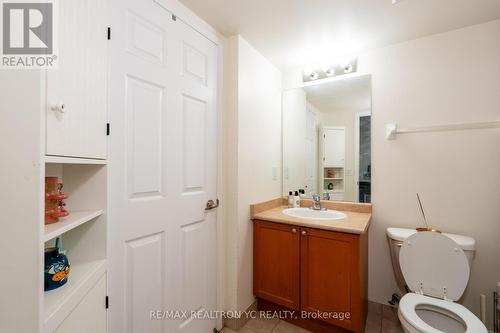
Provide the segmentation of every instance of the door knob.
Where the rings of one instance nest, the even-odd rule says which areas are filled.
[[[296,233],[297,232],[296,228],[292,228],[292,233]]]
[[[65,113],[67,108],[66,105],[62,102],[58,102],[60,103],[52,104],[51,105],[51,110],[56,111],[60,113]]]
[[[307,234],[306,231],[301,231],[303,232],[300,234],[305,235]]]
[[[216,201],[209,199],[206,204],[205,211],[208,211],[217,208],[219,205],[219,199],[216,199]]]

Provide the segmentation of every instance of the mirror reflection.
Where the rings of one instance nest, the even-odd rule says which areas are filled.
[[[371,202],[371,79],[369,75],[343,78],[323,83],[309,84],[301,88],[283,91],[283,195],[288,196],[290,192],[298,191],[302,197],[311,198],[313,194],[317,194],[324,200],[363,202]]]

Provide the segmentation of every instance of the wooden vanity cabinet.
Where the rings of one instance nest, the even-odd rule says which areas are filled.
[[[367,234],[361,235],[322,230],[256,220],[254,224],[254,295],[265,302],[267,310],[272,303],[286,308],[314,313],[349,313],[349,318],[339,319],[333,316],[314,320],[299,320],[294,323],[314,331],[323,332],[342,332],[346,330],[357,332],[363,332],[367,308]],[[295,298],[295,291],[299,292],[299,297]]]
[[[299,263],[300,252],[299,241],[299,228],[294,226],[261,221],[254,224],[254,294],[258,297],[290,309],[299,310],[299,280],[300,276]]]
[[[357,332],[361,332],[364,302],[366,288],[363,275],[360,240],[360,235],[351,234],[306,228],[301,228],[300,246],[301,250],[300,262],[301,280],[300,286],[301,290],[300,306],[301,310],[310,312],[341,313],[349,313],[349,319],[326,318],[322,319],[329,323]]]

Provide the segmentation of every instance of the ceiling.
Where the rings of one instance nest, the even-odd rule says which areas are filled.
[[[308,86],[303,88],[306,93],[308,101],[323,113],[339,111],[359,111],[371,109],[371,81],[370,76],[360,76],[356,77],[341,79],[331,82]]]
[[[395,5],[389,0],[179,0],[225,36],[240,34],[267,58],[282,70],[296,66],[327,65],[340,57],[353,56],[366,50],[451,30],[500,18],[500,0],[404,0]]]

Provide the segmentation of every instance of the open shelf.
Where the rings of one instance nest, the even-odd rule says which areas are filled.
[[[96,260],[91,262],[78,263],[70,266],[71,270],[68,278],[68,282],[63,286],[54,290],[44,292],[44,304],[45,308],[44,321],[44,331],[51,332],[55,330],[60,324],[72,311],[106,271],[106,260]]]
[[[107,164],[107,160],[100,159],[80,158],[73,157],[57,156],[46,155],[45,158],[45,163],[69,164],[86,164],[101,165],[105,165]]]
[[[103,210],[89,210],[87,211],[70,211],[70,216],[60,219],[62,221],[51,224],[45,225],[45,229],[43,237],[43,243],[58,236],[83,224],[90,221],[99,216],[103,214]]]

